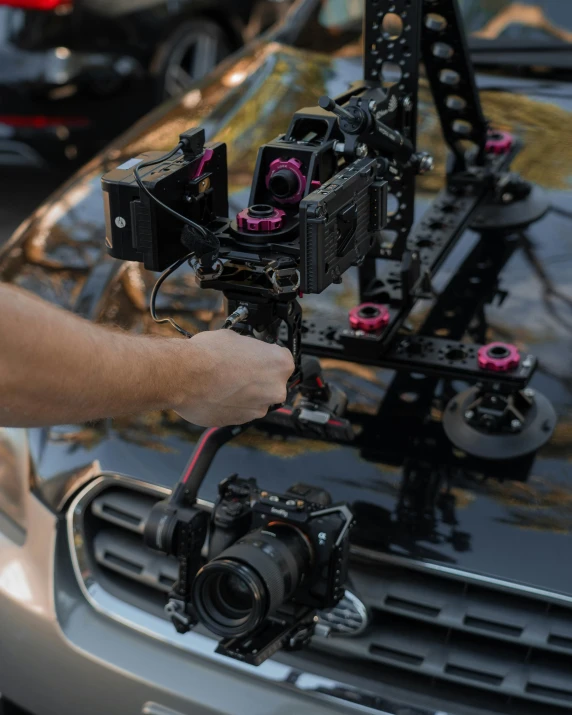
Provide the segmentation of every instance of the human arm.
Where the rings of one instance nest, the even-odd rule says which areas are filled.
[[[294,368],[291,353],[283,348],[238,335],[229,329],[201,333],[190,339],[143,337],[94,324],[9,285],[0,283],[0,426],[26,427],[80,422],[155,409],[174,409],[186,419],[202,426],[215,426],[243,423],[264,415],[270,406],[283,401],[286,395],[286,382]]]

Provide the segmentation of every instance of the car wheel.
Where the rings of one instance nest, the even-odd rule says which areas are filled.
[[[188,20],[172,34],[163,44],[154,63],[158,80],[158,97],[160,101],[180,94],[188,90],[195,81],[203,77],[231,52],[230,42],[222,28],[214,22],[204,19]]]

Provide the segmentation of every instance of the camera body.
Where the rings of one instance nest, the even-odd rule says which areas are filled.
[[[217,651],[257,666],[281,647],[293,648],[304,645],[313,633],[317,611],[335,606],[343,595],[349,565],[349,535],[354,517],[347,505],[332,505],[328,492],[303,484],[294,484],[284,495],[261,490],[253,479],[241,479],[234,475],[219,484],[219,497],[210,516],[193,504],[175,508],[170,500],[159,502],[153,509],[145,528],[145,541],[152,548],[177,555],[180,561],[179,578],[170,594],[166,610],[180,632],[185,632],[193,625],[200,623],[222,638]]]
[[[219,646],[219,652],[256,665],[284,645],[302,645],[312,634],[317,610],[335,606],[343,595],[349,560],[349,532],[354,518],[346,505],[332,506],[330,495],[325,491],[303,484],[295,484],[283,495],[259,489],[254,480],[244,480],[234,476],[219,484],[219,498],[211,515],[207,561],[198,572],[191,587],[191,601],[197,620],[224,639]]]
[[[212,514],[208,553],[209,560],[217,558],[230,546],[238,542],[245,534],[260,530],[270,530],[274,525],[287,526],[298,531],[307,543],[312,565],[311,572],[304,575],[292,598],[297,603],[318,609],[334,606],[343,595],[343,585],[347,574],[348,536],[349,532],[347,515],[338,511],[338,506],[331,510],[331,498],[328,492],[302,483],[295,484],[283,495],[258,489],[255,480],[244,480],[232,477],[219,485],[219,499]]]

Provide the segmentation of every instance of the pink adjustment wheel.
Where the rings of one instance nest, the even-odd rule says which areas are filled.
[[[480,348],[478,352],[478,365],[482,369],[499,372],[504,372],[512,370],[518,367],[520,363],[520,354],[515,345],[499,342],[494,342]]]
[[[368,303],[364,303],[350,310],[349,315],[349,322],[351,327],[355,330],[362,330],[365,332],[373,332],[378,331],[386,327],[390,319],[390,315],[386,306],[382,304]]]
[[[237,224],[240,230],[244,230],[260,232],[269,232],[277,230],[281,228],[285,214],[283,210],[274,208],[268,205],[262,204],[250,206],[237,214]]]
[[[266,186],[272,193],[275,201],[282,203],[297,203],[302,199],[306,186],[307,180],[302,169],[302,162],[294,157],[287,159],[276,159],[271,162],[268,173],[265,180]]]
[[[485,151],[490,154],[500,155],[507,154],[511,149],[514,143],[514,138],[510,133],[501,131],[493,131],[489,133],[485,147]]]

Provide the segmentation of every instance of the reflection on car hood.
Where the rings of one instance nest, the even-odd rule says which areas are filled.
[[[357,504],[365,516],[362,538],[370,546],[572,595],[572,577],[554,555],[571,550],[572,508],[572,322],[570,176],[572,145],[568,137],[572,91],[568,85],[482,77],[484,110],[495,127],[512,131],[524,138],[526,146],[514,168],[549,191],[553,209],[529,231],[529,252],[516,252],[502,272],[502,287],[511,291],[502,305],[487,306],[488,338],[509,341],[539,356],[541,367],[531,386],[550,397],[560,417],[553,439],[515,482],[491,478],[487,466],[476,469],[457,460],[439,489],[447,495],[447,509],[437,507],[428,525],[402,521],[397,508],[402,496],[403,466],[385,458],[394,436],[367,429],[391,379],[391,372],[325,360],[326,372],[344,386],[366,426],[362,440],[351,447],[294,438],[271,438],[254,429],[224,448],[217,457],[200,495],[213,500],[217,482],[233,472],[256,477],[262,485],[283,491],[296,477],[330,490],[335,498]],[[359,75],[359,60],[351,57],[324,57],[276,45],[259,45],[178,102],[156,111],[83,169],[35,213],[10,242],[0,261],[0,276],[88,317],[143,333],[162,332],[148,317],[147,307],[152,278],[137,266],[107,259],[103,251],[104,228],[99,175],[126,157],[150,148],[166,150],[175,144],[180,131],[202,121],[210,137],[229,143],[231,189],[237,199],[249,184],[258,146],[284,130],[294,110],[312,104],[321,93],[337,94]],[[152,413],[92,424],[30,431],[37,485],[59,504],[70,484],[102,468],[170,487],[180,475],[200,431],[169,413]],[[180,273],[167,287],[158,306],[176,313],[178,321],[196,330],[217,325],[222,308],[219,294],[196,290],[191,273]],[[421,87],[420,147],[435,154],[437,170],[419,182],[419,209],[423,208],[443,183],[445,151],[427,87]],[[317,311],[342,321],[355,300],[355,276],[348,275],[343,284],[304,302],[306,312]],[[453,271],[454,262],[449,261],[442,271]],[[438,409],[433,419],[440,430]]]

